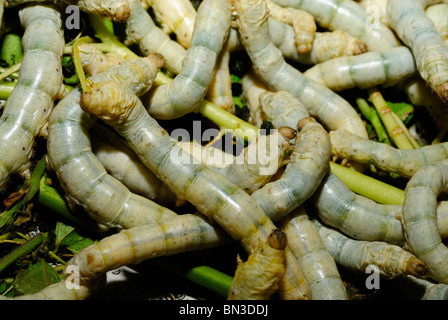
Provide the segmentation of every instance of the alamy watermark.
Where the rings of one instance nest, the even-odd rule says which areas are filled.
[[[68,5],[66,8],[65,12],[67,16],[65,20],[65,27],[69,30],[75,29],[80,31],[81,27],[81,21],[79,8],[75,5]]]
[[[378,266],[374,265],[368,265],[365,271],[366,274],[370,274],[366,279],[365,284],[367,289],[371,290],[376,289],[380,289],[380,270]]]

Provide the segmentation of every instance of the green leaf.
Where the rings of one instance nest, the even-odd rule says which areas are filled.
[[[25,270],[21,270],[14,281],[14,291],[16,296],[18,295],[31,294],[36,293],[40,291],[46,287],[52,284],[59,282],[59,278],[58,274],[49,264],[44,261],[40,261],[36,263],[31,265]]]
[[[85,239],[86,238],[82,236],[77,232],[76,231],[74,227],[67,225],[61,222],[58,222],[56,226],[56,231],[55,229],[56,237],[56,245],[61,245],[69,247],[70,246],[76,243]]]
[[[414,111],[414,107],[411,105],[407,103],[403,102],[396,103],[387,101],[387,104],[392,111],[406,124],[411,118]]]
[[[83,239],[74,243],[67,247],[67,249],[68,249],[75,254],[76,254],[80,251],[86,247],[87,247],[94,243],[94,242],[92,239],[88,238],[83,238]]]
[[[55,240],[56,246],[59,246],[62,242],[75,228],[71,226],[65,224],[61,222],[57,222],[55,232],[56,239]]]

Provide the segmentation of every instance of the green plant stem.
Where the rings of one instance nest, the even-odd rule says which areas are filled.
[[[32,251],[36,247],[46,240],[49,234],[46,233],[40,233],[35,236],[29,240],[9,253],[0,260],[0,273],[11,264],[15,262],[16,260]]]
[[[6,78],[14,73],[19,71],[21,67],[21,63],[18,63],[8,68],[4,69],[4,70],[0,75],[0,81],[4,80]]]
[[[14,81],[0,81],[0,100],[6,100],[9,96],[15,87],[17,83]]]
[[[369,120],[374,128],[376,133],[378,137],[379,142],[386,143],[392,146],[392,144],[387,133],[375,108],[371,107],[365,99],[361,98],[357,98],[356,103],[361,112],[367,120]]]
[[[369,88],[368,92],[370,99],[382,121],[387,131],[389,136],[395,144],[399,149],[415,149],[396,121],[389,106],[388,106],[381,93],[375,88]]]
[[[159,259],[156,263],[161,266],[168,269],[172,272],[185,278],[207,289],[224,297],[227,297],[231,286],[233,281],[233,277],[216,270],[208,266],[202,265],[196,265],[186,264],[178,259],[174,259],[174,261],[167,262]]]
[[[330,162],[330,171],[334,174],[352,191],[382,204],[393,204],[402,205],[404,202],[404,191],[400,189],[368,176],[351,169],[332,162]]]

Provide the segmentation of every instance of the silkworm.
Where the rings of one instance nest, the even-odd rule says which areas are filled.
[[[197,111],[207,92],[209,86],[213,79],[216,65],[219,54],[226,39],[229,31],[231,19],[231,13],[226,2],[218,0],[208,0],[202,2],[198,9],[195,26],[191,42],[183,62],[181,71],[170,83],[161,85],[151,90],[147,96],[142,98],[146,106],[148,106],[148,112],[153,118],[166,120],[178,118],[188,113]]]
[[[294,31],[292,27],[273,18],[269,18],[269,29],[270,37],[275,46],[281,51],[284,57],[293,61],[306,65],[312,65],[341,56],[350,55],[355,55],[363,53],[367,51],[365,43],[358,39],[341,30],[337,30],[330,32],[316,32],[310,52],[299,54],[294,43]]]
[[[158,203],[163,205],[175,203],[177,199],[175,195],[145,166],[141,162],[137,155],[126,145],[122,138],[118,136],[115,132],[101,125],[95,123],[93,127],[90,131],[91,139],[92,151],[110,175],[120,181],[134,193],[141,195]]]
[[[302,1],[288,0],[272,0],[276,3],[285,7],[292,7],[304,10],[313,15],[317,23],[322,27],[331,30],[342,30],[366,43],[369,51],[383,51],[399,45],[399,41],[391,30],[381,22],[375,23],[370,22],[370,18],[365,9],[356,2],[349,0],[329,0],[306,0]]]
[[[382,241],[395,244],[399,244],[404,242],[404,232],[401,220],[401,205],[381,205],[372,200],[354,193],[334,174],[330,173],[323,179],[322,183],[310,199],[310,202],[317,216],[327,225],[334,227],[350,237],[358,240],[375,241]]]
[[[346,131],[330,131],[330,138],[332,146],[332,154],[338,157],[344,158],[365,164],[373,164],[378,168],[390,172],[397,173],[408,179],[414,175],[418,169],[425,165],[440,161],[448,158],[448,143],[439,143],[431,145],[423,146],[419,148],[410,150],[399,149],[384,143],[377,142],[354,135]]]
[[[406,286],[410,287],[409,291],[413,290],[417,290],[419,295],[418,297],[422,300],[448,300],[448,285],[440,283],[435,283],[429,279],[425,279],[417,278],[413,276],[408,276],[401,281],[397,284],[401,287]]]
[[[104,53],[100,50],[90,44],[82,44],[78,46],[79,52],[79,56],[83,70],[89,75],[93,75],[104,72],[109,67],[120,63],[125,60],[121,56],[117,54],[112,52]]]
[[[424,262],[409,252],[396,245],[378,241],[362,241],[352,239],[333,229],[327,227],[315,220],[316,225],[318,229],[324,244],[330,254],[335,260],[337,264],[356,272],[366,272],[366,268],[371,265],[375,265],[383,276],[390,279],[405,275],[412,275],[418,277],[423,277],[429,269]]]
[[[71,5],[76,5],[80,10],[94,14],[97,14],[102,16],[106,16],[114,21],[119,22],[125,22],[129,17],[130,13],[130,9],[127,0],[64,0],[65,3]],[[47,0],[6,0],[6,7],[12,7],[32,2],[50,2]],[[62,2],[61,0],[56,2]]]
[[[268,92],[272,92],[254,73],[250,71],[242,77],[242,93],[241,97],[245,102],[249,110],[249,117],[248,121],[257,127],[261,127],[262,123],[266,118],[263,113],[259,99],[261,94]],[[293,127],[298,123],[296,122]]]
[[[437,198],[439,194],[447,189],[446,185],[448,170],[448,160],[445,160],[424,166],[417,171],[409,181],[406,186],[405,193],[405,200],[403,206],[403,224],[407,243],[411,251],[426,263],[430,270],[430,277],[441,283],[448,284],[448,249],[443,243],[438,230],[437,221]]]
[[[78,272],[79,282],[83,284],[107,272],[125,265],[135,264],[152,258],[214,247],[230,241],[230,239],[223,230],[211,224],[205,216],[194,214],[183,214],[157,222],[133,227],[104,238],[83,249],[72,258],[67,264],[66,273],[75,267]]]
[[[265,118],[272,122],[273,126],[276,128],[283,126],[293,127],[302,119],[309,117],[306,107],[293,95],[286,91],[279,91],[275,92],[265,91],[259,97],[261,110],[265,116]]]
[[[306,77],[322,84],[334,91],[340,91],[358,87],[356,88],[364,89],[379,85],[386,87],[392,86],[418,73],[414,58],[411,51],[406,46],[400,46],[380,52],[368,52],[354,56],[345,56],[336,58],[317,64],[306,70],[303,74]]]
[[[205,98],[210,102],[218,106],[231,113],[235,112],[234,105],[232,87],[232,82],[230,70],[230,65],[231,54],[235,51],[241,49],[241,44],[237,30],[233,28],[231,28],[228,36],[219,55],[216,65],[216,69],[214,77],[208,88]]]
[[[270,13],[270,16],[277,20],[288,24],[292,26],[294,30],[295,38],[295,45],[299,54],[304,54],[309,52],[312,50],[314,38],[317,28],[314,18],[312,15],[305,11],[292,8],[284,8],[280,6],[269,0],[267,2]]]
[[[214,220],[226,230],[232,238],[240,242],[248,253],[261,241],[266,241],[268,236],[275,228],[273,222],[269,219],[251,196],[223,176],[204,165],[195,163],[191,155],[185,155],[181,160],[178,156],[181,149],[170,138],[167,133],[146,111],[140,99],[129,90],[113,81],[104,81],[95,85],[95,89],[90,92],[84,92],[82,96],[82,107],[100,117],[126,139],[133,150],[137,153],[144,164],[152,171],[176,194],[179,199],[188,201],[200,212]],[[306,298],[309,289],[289,249],[286,253],[286,272],[280,283],[281,295],[288,298]]]
[[[143,56],[146,56],[152,53],[161,53],[166,61],[164,67],[170,72],[176,74],[180,73],[182,66],[182,62],[186,54],[186,49],[176,41],[170,39],[170,38],[162,29],[158,28],[147,11],[142,6],[140,0],[128,0],[130,11],[130,16],[126,22],[126,26],[125,30],[126,34],[126,38],[123,43],[127,45],[137,44]]]
[[[286,62],[281,53],[272,43],[269,36],[268,11],[265,2],[261,1],[248,2],[240,0],[235,2],[235,7],[238,14],[237,21],[242,41],[253,64],[254,73],[274,91],[285,90],[293,94],[306,105],[311,116],[316,117],[330,130],[335,130],[344,128],[361,136],[367,137],[367,132],[359,116],[348,102],[324,86],[306,78],[296,69]]]
[[[205,164],[231,181],[250,194],[262,186],[266,184],[277,171],[289,158],[287,155],[290,150],[289,139],[283,134],[283,130],[271,130],[274,131],[267,135],[260,135],[246,147],[242,151],[237,157],[213,147],[205,148],[196,143],[178,144],[199,162]]]
[[[89,298],[94,291],[103,286],[106,282],[106,274],[82,283],[76,283],[77,279],[65,278],[56,283],[50,285],[36,293],[17,296],[13,298],[9,298],[3,295],[0,295],[0,300],[85,300]],[[69,276],[73,276],[73,272]]]
[[[287,241],[286,235],[279,229],[275,229],[269,236],[266,243],[260,243],[259,247],[254,249],[250,254],[247,261],[243,262],[239,259],[228,297],[229,300],[269,300],[273,294],[278,290],[278,283],[285,271],[285,255],[284,251],[286,247]]]
[[[446,3],[438,3],[440,4],[436,4],[428,6],[425,11],[426,16],[430,19],[442,38],[442,39],[446,39],[448,36],[448,23],[446,19],[446,17],[448,14],[448,4]]]
[[[280,179],[266,184],[261,188],[252,193],[252,196],[263,210],[272,220],[277,221],[306,201],[316,190],[329,170],[330,152],[331,146],[328,134],[322,126],[312,117],[308,117],[300,120],[298,126],[299,132],[295,140],[295,145],[288,164]]]
[[[21,68],[16,86],[7,100],[0,121],[0,149],[3,150],[0,160],[0,189],[4,188],[9,178],[13,174],[18,173],[26,178],[30,178],[29,161],[33,151],[33,144],[38,135],[46,136],[47,130],[47,122],[53,108],[54,100],[63,93],[62,72],[61,61],[64,44],[63,34],[61,28],[61,19],[58,11],[49,6],[36,5],[20,9],[19,16],[22,25],[25,30],[22,40],[23,44],[24,54],[21,64]]]
[[[346,300],[348,299],[345,287],[341,279],[336,263],[327,250],[316,227],[309,217],[303,206],[301,206],[289,214],[280,222],[280,226],[284,231],[288,240],[289,246],[294,255],[299,262],[305,278],[310,286],[311,300]]]
[[[82,206],[86,212],[90,214],[102,229],[116,228],[121,229],[152,222],[167,217],[175,216],[175,213],[143,197],[132,193],[120,182],[108,174],[104,167],[91,150],[91,144],[88,132],[96,120],[96,117],[84,112],[80,107],[81,92],[79,87],[75,88],[59,102],[49,121],[49,133],[47,144],[49,166],[54,170],[70,204]],[[134,60],[126,61],[119,65],[111,67],[107,71],[89,78],[92,82],[109,79],[125,84],[138,94],[141,94],[147,90],[163,63],[163,59],[157,53],[147,57]]]
[[[425,1],[416,0],[403,2],[404,1],[388,0],[387,7],[387,11],[390,24],[402,41],[410,47],[414,56],[417,68],[421,76],[445,103],[448,101],[448,48],[444,43],[440,35],[434,26],[432,22],[426,15],[424,9],[426,4]]]
[[[146,1],[153,9],[156,19],[161,22],[163,30],[168,34],[173,33],[176,35],[176,39],[183,47],[188,48],[190,44],[196,18],[196,11],[190,0],[177,0],[173,1],[151,0]]]

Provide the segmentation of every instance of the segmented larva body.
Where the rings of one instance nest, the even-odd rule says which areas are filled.
[[[438,3],[440,4],[435,4],[430,6],[426,8],[425,12],[426,16],[430,19],[442,38],[444,40],[448,38],[448,22],[446,18],[448,15],[448,3]]]
[[[186,53],[186,49],[177,42],[170,39],[170,38],[162,29],[158,28],[147,11],[142,6],[140,0],[128,0],[131,14],[126,23],[126,40],[123,42],[127,45],[138,44],[139,47],[143,55],[146,56],[152,53],[158,53],[162,54],[166,61],[164,66],[169,71],[175,74],[181,73],[182,63]]]
[[[341,56],[350,55],[355,55],[363,53],[368,49],[363,42],[341,30],[337,30],[332,32],[316,32],[315,35],[310,52],[301,54],[297,52],[296,47],[293,41],[294,37],[294,31],[292,27],[273,18],[269,18],[269,31],[272,42],[282,53],[284,57],[305,65],[312,65]]]
[[[439,283],[435,283],[426,279],[422,279],[411,276],[406,276],[405,280],[410,288],[410,290],[416,288],[420,294],[419,297],[422,300],[448,300],[448,285]],[[402,285],[403,280],[400,284]]]
[[[381,23],[375,24],[375,21],[370,21],[371,18],[363,7],[351,0],[306,0],[302,1],[290,0],[272,0],[276,3],[285,7],[292,7],[306,11],[313,15],[317,23],[322,27],[331,30],[342,30],[366,43],[369,51],[384,51],[400,44],[391,30]]]
[[[280,179],[269,183],[252,193],[252,196],[267,215],[274,221],[278,221],[308,199],[316,190],[329,170],[330,153],[331,147],[328,134],[322,126],[313,118],[309,117],[300,120],[298,124],[299,132],[295,140],[295,145],[288,164]]]
[[[188,113],[197,111],[206,94],[209,87],[214,77],[215,69],[219,54],[226,39],[229,31],[231,20],[231,13],[226,2],[219,0],[204,0],[198,8],[196,21],[191,43],[184,58],[181,71],[170,83],[161,85],[153,89],[147,96],[142,98],[148,109],[149,114],[156,119],[161,119],[165,120],[178,118]]]
[[[362,241],[352,239],[333,229],[327,227],[315,220],[315,221],[324,244],[330,254],[335,260],[337,264],[356,272],[366,272],[366,268],[371,265],[376,266],[381,274],[387,278],[393,278],[405,275],[412,275],[418,277],[424,276],[429,269],[424,262],[409,252],[396,245],[378,241]]]
[[[444,160],[439,162],[427,165],[419,169],[409,181],[406,186],[405,193],[405,200],[403,206],[403,224],[406,237],[406,241],[411,251],[426,263],[430,270],[430,277],[441,283],[448,284],[448,249],[442,241],[437,224],[437,198],[441,192],[447,190],[448,168],[448,160]]]
[[[268,135],[260,135],[245,148],[242,150],[241,154],[236,157],[213,147],[204,147],[196,143],[178,144],[181,148],[189,153],[195,158],[197,163],[202,163],[225,177],[250,194],[262,186],[266,184],[277,171],[283,165],[287,158],[287,153],[290,149],[289,143],[289,139],[282,134],[283,130],[272,130],[275,131]]]
[[[387,144],[365,139],[345,131],[338,131],[330,132],[330,138],[332,146],[332,154],[340,158],[344,158],[365,164],[372,164],[379,168],[390,172],[397,173],[407,178],[412,177],[419,168],[425,165],[440,161],[448,158],[448,142],[424,146],[416,149],[408,150],[396,148]]]
[[[91,13],[106,16],[114,21],[119,22],[126,22],[130,15],[130,9],[129,5],[128,0],[64,0],[69,4],[76,5],[82,10]]]
[[[148,4],[152,7],[156,18],[161,22],[163,30],[168,34],[173,33],[175,34],[177,40],[183,47],[188,48],[190,44],[196,17],[196,11],[190,0],[173,0],[169,1],[161,0],[147,0]]]
[[[34,141],[38,135],[46,136],[47,132],[48,119],[53,108],[54,100],[63,93],[62,72],[61,61],[64,44],[63,34],[61,28],[61,20],[59,12],[49,6],[42,6],[37,5],[20,9],[19,14],[21,24],[25,30],[22,40],[24,54],[17,84],[6,102],[0,121],[0,148],[3,152],[0,157],[0,189],[4,188],[11,174],[19,173],[26,178],[30,178],[29,161],[32,154]]]
[[[326,225],[332,226],[347,235],[357,240],[380,241],[396,244],[401,244],[406,241],[402,223],[402,205],[383,205],[353,192],[334,174],[330,173],[324,180],[310,201],[316,213]],[[448,202],[444,201],[439,201],[437,208],[437,226],[441,237],[444,238],[448,237]]]
[[[306,77],[322,84],[334,91],[341,91],[357,87],[363,89],[369,88],[378,85],[382,85],[386,87],[394,85],[417,73],[414,58],[411,51],[406,47],[401,46],[380,52],[368,52],[355,56],[347,56],[335,58],[315,65],[310,68],[302,74]]]
[[[106,275],[104,275],[81,284],[76,282],[77,280],[73,279],[73,280],[65,278],[54,284],[49,285],[37,293],[31,294],[27,294],[10,298],[0,294],[0,300],[85,300],[89,298],[94,291],[103,286],[106,282]]]
[[[238,264],[231,287],[229,291],[228,300],[269,300],[273,294],[278,290],[278,283],[285,271],[285,250],[287,243],[287,238],[283,231],[279,229],[275,229],[269,236],[266,242],[261,244],[250,253],[247,262],[242,262],[239,258]]]
[[[89,93],[85,92],[82,96],[82,107],[99,116],[127,140],[132,149],[138,154],[144,164],[152,171],[176,194],[179,199],[188,201],[199,211],[214,220],[226,230],[233,239],[240,241],[245,250],[249,252],[258,245],[259,241],[266,241],[267,237],[276,227],[252,198],[246,192],[223,176],[204,165],[195,163],[191,155],[180,152],[180,148],[147,112],[140,100],[129,90],[113,81],[105,81],[100,84],[96,84],[96,89]],[[309,289],[289,249],[286,253],[286,271],[280,285],[282,295],[286,298],[306,298]],[[185,155],[179,159],[179,154]]]
[[[76,5],[80,10],[94,14],[97,14],[102,16],[106,16],[114,21],[119,22],[124,22],[128,19],[130,14],[130,10],[129,5],[127,0],[65,0],[61,1],[35,0],[6,0],[6,7],[12,7],[32,2],[63,2],[69,5]]]
[[[78,267],[80,283],[85,283],[109,271],[126,265],[138,263],[152,258],[214,247],[232,241],[221,228],[212,225],[205,216],[193,214],[183,214],[157,222],[133,227],[104,238],[83,249],[72,258],[67,264],[66,273],[70,270],[69,266]]]
[[[391,25],[403,42],[410,47],[415,58],[416,65],[419,72],[422,77],[446,104],[448,100],[448,48],[430,19],[426,15],[424,10],[426,5],[425,0],[410,0],[406,1],[388,0],[387,9],[388,17]]]
[[[112,52],[104,53],[100,50],[90,44],[83,44],[78,46],[79,52],[79,57],[84,71],[89,75],[93,75],[104,72],[109,67],[120,63],[125,60],[121,56],[117,54]]]
[[[387,1],[389,0],[361,0],[355,2],[365,9],[368,15],[370,15],[370,19],[379,19],[380,22],[384,25],[389,27],[389,23],[387,15]],[[372,21],[373,23],[376,21]]]
[[[372,200],[352,192],[338,177],[331,173],[324,178],[322,183],[311,198],[311,202],[316,213],[326,225],[332,226],[347,235],[357,240],[376,241],[382,241],[396,244],[405,242],[404,232],[401,220],[401,205],[381,205]]]
[[[350,104],[332,91],[320,84],[306,78],[296,69],[286,62],[280,50],[275,47],[270,39],[268,21],[268,10],[265,2],[260,0],[256,1],[238,0],[234,3],[238,16],[237,21],[242,41],[252,61],[254,73],[274,91],[286,90],[290,92],[306,105],[311,116],[314,116],[326,124],[329,130],[345,129],[361,136],[367,137],[367,131],[359,116]]]
[[[92,147],[92,151],[110,175],[120,181],[134,193],[141,195],[162,205],[175,203],[177,199],[175,195],[143,164],[135,153],[125,144],[124,140],[113,131],[101,125],[95,124],[90,131]]]
[[[80,87],[77,87],[59,102],[50,119],[47,145],[49,165],[56,173],[69,201],[83,207],[97,222],[101,228],[107,229],[112,227],[119,228],[126,228],[151,222],[168,217],[176,216],[175,213],[143,197],[132,193],[120,182],[108,174],[104,167],[92,151],[90,139],[88,132],[97,118],[85,112],[79,106],[81,95]],[[90,78],[92,82],[103,80],[112,80],[126,85],[139,95],[147,90],[163,63],[163,59],[157,53],[148,57],[124,62]]]
[[[284,8],[276,4],[270,0],[266,1],[270,12],[270,16],[279,21],[290,25],[293,27],[295,36],[295,45],[299,54],[304,54],[309,52],[312,50],[314,38],[317,28],[314,18],[312,15],[305,11],[292,8]]]
[[[214,77],[209,87],[205,99],[231,113],[234,113],[234,105],[232,87],[232,82],[230,70],[230,65],[231,53],[237,50],[242,46],[239,37],[237,30],[231,27],[226,41],[219,55],[216,65],[216,69]]]
[[[302,119],[309,117],[306,107],[293,95],[286,91],[282,91],[272,92],[266,91],[259,96],[260,104],[263,113],[268,120],[272,122],[273,126],[277,128],[284,126],[292,127],[294,123],[296,125]]]
[[[249,110],[249,117],[248,122],[259,128],[266,119],[261,108],[260,100],[260,95],[266,92],[272,92],[253,72],[249,72],[242,77],[242,98],[245,102]],[[293,125],[296,126],[297,122]],[[289,124],[293,124],[292,122]]]
[[[341,279],[336,263],[327,250],[314,223],[310,220],[307,213],[301,205],[280,222],[281,226],[285,233],[288,240],[288,244],[297,260],[310,287],[311,297],[312,300],[346,300],[348,299],[345,287]]]

